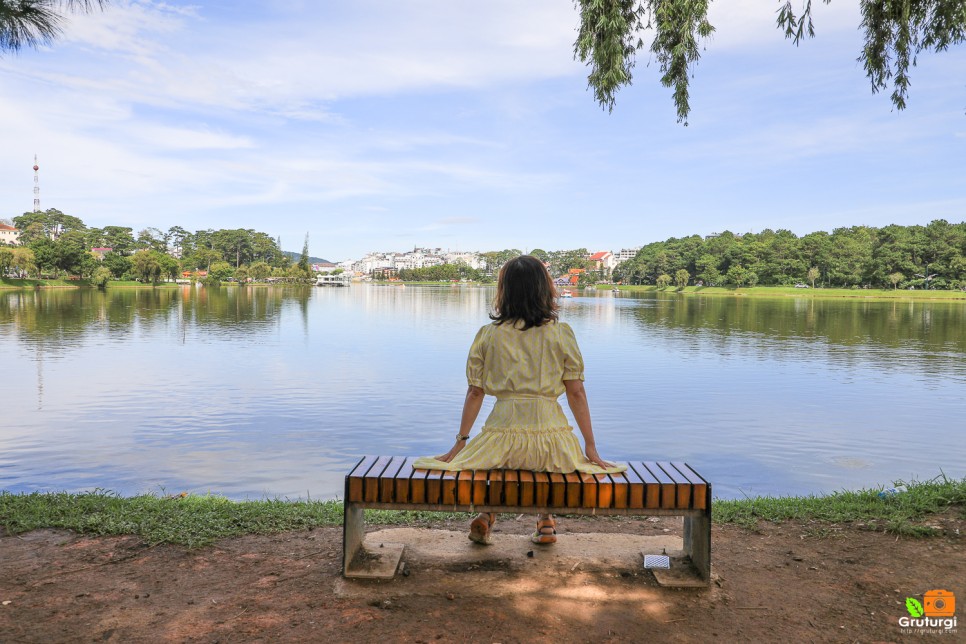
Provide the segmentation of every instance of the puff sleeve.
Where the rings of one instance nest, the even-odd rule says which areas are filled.
[[[484,362],[486,339],[488,335],[487,331],[489,325],[480,328],[471,345],[468,356],[466,366],[466,374],[468,385],[483,388]]]
[[[563,358],[563,375],[562,380],[584,380],[584,362],[573,331],[569,325],[565,323],[558,323],[560,346]]]

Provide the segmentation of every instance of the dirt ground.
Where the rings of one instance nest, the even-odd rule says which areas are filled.
[[[755,531],[717,524],[713,530],[714,583],[707,589],[671,589],[658,586],[634,549],[634,537],[680,540],[680,519],[560,518],[558,545],[535,547],[525,537],[532,529],[532,517],[502,516],[496,527],[494,547],[477,546],[466,539],[464,522],[437,523],[413,529],[368,526],[367,545],[374,547],[384,538],[409,538],[403,572],[390,581],[345,580],[341,576],[341,527],[274,535],[235,538],[196,551],[170,545],[148,546],[135,537],[98,538],[48,530],[0,539],[0,642],[503,642],[847,642],[966,641],[966,630],[941,634],[904,633],[899,623],[907,596],[920,598],[927,590],[944,589],[960,596],[959,618],[966,614],[964,522],[958,510],[925,521],[941,530],[941,535],[923,539],[899,538],[858,525],[763,524]],[[596,557],[575,560],[552,554],[555,547],[572,554],[583,544],[596,544]]]

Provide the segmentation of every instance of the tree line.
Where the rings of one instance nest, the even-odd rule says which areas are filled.
[[[0,247],[0,275],[13,273],[21,277],[49,275],[70,275],[92,280],[101,285],[112,279],[157,283],[163,279],[177,279],[184,271],[198,275],[202,271],[213,280],[234,278],[239,280],[277,278],[302,280],[312,278],[308,262],[308,236],[300,259],[295,263],[280,248],[280,242],[265,233],[249,229],[209,229],[190,232],[179,225],[163,230],[149,226],[135,234],[131,227],[111,226],[100,228],[86,226],[82,220],[55,209],[26,213],[13,219],[13,223],[21,232],[18,246]],[[91,249],[109,249],[95,254]]]
[[[651,243],[641,248],[635,257],[620,264],[614,271],[613,279],[628,284],[654,284],[660,286],[696,284],[741,286],[805,284],[809,286],[960,289],[966,287],[966,222],[955,225],[939,218],[926,225],[889,225],[881,228],[858,226],[836,228],[833,232],[818,231],[799,237],[787,230],[769,230],[739,235],[730,232],[704,237],[696,235]]]

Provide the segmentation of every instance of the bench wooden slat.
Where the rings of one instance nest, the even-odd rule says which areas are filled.
[[[613,506],[614,502],[614,485],[609,475],[605,474],[595,474],[594,477],[597,482],[597,503],[596,507],[605,508],[609,508]]]
[[[488,472],[485,470],[478,470],[473,472],[472,501],[474,505],[483,505],[487,502],[488,484]]]
[[[644,508],[649,509],[657,509],[661,507],[661,489],[659,480],[640,462],[631,462],[630,465],[645,484],[645,490]]]
[[[442,501],[442,479],[444,472],[443,470],[428,470],[426,476],[426,502],[432,504],[440,504]]]
[[[348,489],[347,496],[349,501],[354,502],[359,502],[364,501],[364,477],[378,460],[378,456],[365,456],[361,462],[355,467],[348,478]]]
[[[554,507],[565,507],[566,501],[566,480],[563,474],[559,473],[549,473],[550,493],[550,504]]]
[[[456,499],[459,504],[465,505],[473,503],[473,480],[474,472],[470,470],[463,470],[458,473],[456,492]]]
[[[590,508],[599,507],[598,500],[599,485],[595,475],[586,473],[580,473],[582,499],[581,503],[582,507]]]
[[[456,505],[458,471],[445,471],[443,474],[441,483],[442,487],[442,501],[444,505]]]
[[[407,466],[408,457],[394,457],[393,461],[380,478],[379,487],[379,497],[381,502],[393,502],[395,499],[395,478],[402,469]]]
[[[692,487],[690,481],[685,477],[669,462],[658,462],[657,464],[674,483],[675,487],[675,499],[674,508],[683,509],[691,507],[691,499]]]
[[[566,482],[566,507],[580,507],[581,503],[581,479],[579,474],[575,473],[568,473],[563,475]]]
[[[613,507],[618,508],[627,508],[629,501],[629,492],[630,485],[624,473],[617,473],[610,475],[611,483],[613,490],[614,502]]]
[[[503,505],[503,491],[504,485],[503,480],[504,470],[489,470],[489,490],[487,503],[491,505]]]
[[[503,489],[504,501],[506,505],[513,506],[520,505],[519,498],[520,487],[519,484],[519,470],[504,470],[504,485]]]
[[[535,480],[534,473],[530,471],[520,470],[519,473],[520,495],[519,502],[521,506],[530,507],[534,505],[535,495]]]
[[[426,503],[426,477],[430,470],[422,469],[414,469],[410,477],[409,486],[410,501],[413,503]]]
[[[366,474],[363,480],[364,494],[364,500],[367,502],[377,502],[379,499],[380,487],[380,477],[392,461],[392,457],[380,456],[375,463]]]
[[[643,462],[642,465],[660,482],[660,507],[663,509],[671,509],[675,507],[676,503],[676,493],[674,481],[660,468],[656,462]]]
[[[642,509],[646,507],[646,483],[640,476],[633,467],[631,463],[627,463],[627,470],[619,475],[628,481],[628,508],[637,509]]]
[[[547,507],[550,503],[550,474],[543,472],[534,472],[535,497],[534,502],[537,507]]]
[[[411,502],[410,489],[410,483],[411,477],[414,471],[411,464],[416,459],[410,456],[404,457],[400,467],[392,479],[393,495],[394,502],[399,503],[406,503]]]
[[[684,462],[672,462],[671,464],[683,475],[688,479],[692,486],[693,491],[692,498],[692,507],[695,509],[706,509],[707,505],[707,485],[706,481]]]

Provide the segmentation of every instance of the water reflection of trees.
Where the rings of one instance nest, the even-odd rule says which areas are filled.
[[[800,298],[767,299],[763,298],[658,296],[639,300],[640,305],[632,307],[630,314],[648,334],[658,334],[662,342],[683,343],[687,350],[698,350],[701,346],[724,352],[738,348],[760,357],[780,354],[784,357],[820,350],[835,354],[840,361],[873,361],[885,368],[898,363],[916,363],[928,372],[938,372],[946,366],[961,374],[966,368],[966,335],[962,331],[966,308],[963,303],[908,301],[865,301]]]
[[[658,294],[613,298],[608,293],[573,302],[567,314],[603,321],[613,317],[635,322],[644,335],[643,342],[656,343],[686,353],[711,352],[720,355],[740,354],[753,359],[811,360],[840,365],[869,364],[886,371],[914,367],[917,371],[943,377],[966,378],[966,335],[962,331],[966,316],[966,306],[961,302],[888,301],[862,301],[839,299],[720,297],[698,297]]]
[[[874,343],[896,348],[916,344],[924,348],[966,350],[966,334],[961,333],[966,307],[961,303],[910,301],[864,301],[792,298],[776,299],[752,298],[673,297],[655,299],[652,306],[635,308],[635,316],[642,322],[692,331],[709,330],[721,335],[752,333],[777,338],[820,338],[832,343],[849,346]]]
[[[311,289],[307,287],[259,287],[203,288],[186,286],[182,288],[162,288],[110,289],[103,291],[91,289],[16,291],[0,294],[0,327],[27,344],[40,343],[49,348],[73,346],[91,332],[107,333],[112,337],[124,336],[138,329],[157,329],[161,327],[184,332],[190,327],[200,335],[207,330],[249,332],[273,325],[284,306],[297,305],[306,316]]]

